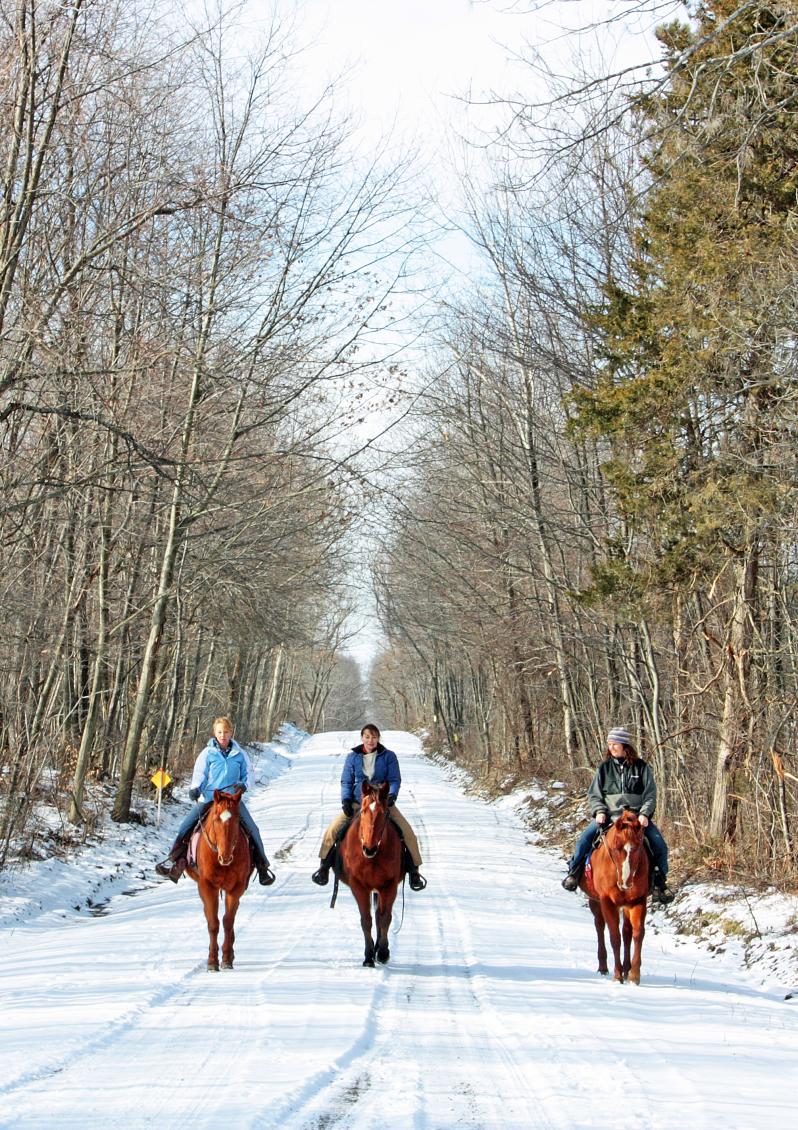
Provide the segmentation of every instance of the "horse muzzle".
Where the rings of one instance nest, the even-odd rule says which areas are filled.
[[[223,857],[219,852],[217,859],[217,861],[220,866],[227,867],[231,865],[233,861],[233,853],[231,853],[229,857]]]
[[[364,856],[368,859],[373,859],[376,855],[379,847],[369,847],[363,843],[362,849]]]

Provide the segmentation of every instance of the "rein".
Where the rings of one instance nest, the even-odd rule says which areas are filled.
[[[633,870],[630,868],[630,875],[624,884],[622,873],[623,863],[618,863],[612,849],[606,840],[606,836],[603,832],[599,838],[606,850],[610,860],[615,868],[617,885],[620,890],[624,891],[628,889],[636,877],[642,857],[641,852],[645,850],[642,844],[639,846],[636,864]]]
[[[206,843],[218,857],[219,851],[218,845],[209,838],[206,828],[207,819],[202,821],[200,825],[202,836]],[[235,850],[240,838],[240,825],[239,828],[239,833],[232,845],[229,863],[221,865],[228,866],[232,863],[235,854]]]
[[[368,858],[373,858],[376,856],[380,849],[385,832],[388,826],[389,816],[389,810],[386,808],[383,814],[384,818],[383,825],[372,856],[365,856]],[[363,840],[362,833],[361,831],[360,840],[361,846],[365,854],[365,846]]]

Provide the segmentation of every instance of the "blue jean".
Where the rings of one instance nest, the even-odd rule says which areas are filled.
[[[574,854],[569,864],[569,871],[576,869],[583,869],[590,853],[594,839],[600,827],[608,828],[609,824],[599,825],[595,820],[591,820],[577,841]],[[659,869],[665,877],[668,873],[668,849],[667,844],[659,830],[653,822],[649,821],[644,833],[650,847],[654,866]]]
[[[239,811],[240,821],[244,828],[251,838],[256,851],[260,854],[268,867],[269,863],[258,827],[242,800]],[[175,840],[175,845],[181,839],[189,834],[206,811],[210,808],[212,801],[198,803],[194,806],[183,820],[178,828]]]

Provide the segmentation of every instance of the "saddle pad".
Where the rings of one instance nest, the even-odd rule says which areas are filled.
[[[192,867],[196,866],[198,844],[201,832],[199,823],[193,832],[189,841],[187,856],[188,866]]]

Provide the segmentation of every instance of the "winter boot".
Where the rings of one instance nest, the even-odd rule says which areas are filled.
[[[313,882],[320,886],[327,885],[329,878],[329,873],[334,861],[335,855],[335,847],[333,847],[321,861],[320,867],[311,877]]]
[[[427,885],[427,881],[420,873],[414,862],[406,845],[403,843],[402,847],[403,865],[408,877],[409,883],[411,890],[418,892],[424,890]]]
[[[583,867],[577,866],[569,869],[567,874],[562,881],[561,885],[565,890],[573,892],[577,889],[583,873]]]
[[[255,847],[251,842],[252,859],[253,864],[258,874],[260,885],[268,886],[273,884],[276,878],[274,874],[271,870],[267,859]]]
[[[675,897],[672,891],[668,888],[666,877],[659,868],[654,868],[652,873],[651,888],[652,902],[664,905],[670,903]]]
[[[176,840],[167,858],[156,864],[155,870],[161,876],[169,879],[173,882],[177,883],[187,867],[187,854],[189,838],[184,836]]]

